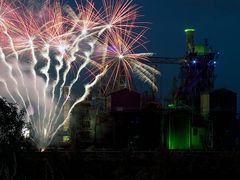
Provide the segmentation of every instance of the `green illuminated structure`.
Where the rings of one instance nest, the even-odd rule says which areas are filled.
[[[215,55],[212,50],[208,45],[208,40],[205,38],[204,43],[200,44],[195,44],[194,37],[195,29],[191,28],[184,29],[186,36],[186,65],[184,62],[181,66],[181,82],[177,93],[173,95],[175,104],[168,104],[168,116],[167,122],[168,126],[166,132],[166,142],[168,149],[176,150],[193,149],[200,149],[212,147],[211,143],[212,133],[212,127],[211,123],[208,118],[209,116],[209,92],[213,89],[214,75],[214,68],[216,63],[215,59]]]
[[[205,128],[203,127],[192,126],[192,114],[191,110],[187,110],[179,109],[175,108],[177,109],[171,109],[170,113],[169,113],[167,137],[167,148],[171,150],[180,150],[199,149],[197,150],[203,149],[203,141],[205,137]]]
[[[191,28],[188,28],[184,30],[186,33],[189,32],[195,32],[195,29]]]
[[[192,127],[191,130],[192,130],[191,137],[191,149],[201,149],[205,148],[203,146],[203,141],[205,134],[205,128],[201,127]]]
[[[170,103],[172,104],[168,104],[168,108],[170,108],[175,109],[176,107],[176,103]]]
[[[194,51],[194,35],[195,29],[193,29],[187,28],[189,29],[185,29],[186,37],[186,46],[187,50],[189,53],[193,53]]]
[[[190,135],[190,118],[189,113],[188,111],[174,110],[169,114],[169,120],[167,138],[167,143],[168,149],[190,149],[190,144],[191,146],[190,140],[191,142]]]

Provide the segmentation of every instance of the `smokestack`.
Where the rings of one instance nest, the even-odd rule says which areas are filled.
[[[186,37],[186,48],[188,53],[193,53],[194,51],[194,35],[195,29],[185,29]]]

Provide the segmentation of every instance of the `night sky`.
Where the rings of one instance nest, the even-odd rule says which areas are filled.
[[[215,88],[226,88],[238,93],[240,92],[240,61],[239,57],[240,47],[239,43],[240,41],[240,0],[156,0],[134,0],[134,3],[142,7],[141,10],[141,14],[145,16],[139,21],[147,21],[152,24],[149,25],[150,29],[147,33],[146,36],[150,42],[146,46],[149,52],[157,53],[158,56],[175,57],[180,57],[185,55],[185,36],[184,29],[187,27],[195,28],[195,43],[202,43],[205,38],[208,38],[209,44],[215,52],[221,52],[216,69],[216,75]],[[161,65],[160,70],[162,72],[162,76],[159,81],[159,96],[167,96],[171,89],[173,76],[178,74],[179,69],[177,65]],[[100,6],[100,1],[94,0]],[[72,4],[72,0],[68,0],[68,3]]]

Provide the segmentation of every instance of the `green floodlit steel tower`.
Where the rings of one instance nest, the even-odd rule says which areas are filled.
[[[173,103],[169,104],[167,108],[169,112],[168,119],[168,126],[166,143],[168,148],[173,150],[176,149],[182,150],[187,149],[197,149],[195,150],[203,149],[207,147],[212,148],[212,124],[208,118],[209,110],[209,93],[213,89],[214,81],[214,71],[216,64],[216,57],[211,47],[209,47],[207,39],[205,39],[203,43],[198,44],[194,42],[194,37],[195,29],[191,28],[184,29],[186,36],[186,51],[185,62],[181,64],[181,82],[177,92],[174,96]]]
[[[194,35],[195,29],[193,29],[188,28],[184,30],[186,34],[186,44],[187,48],[186,46],[188,53],[193,53],[194,51]]]

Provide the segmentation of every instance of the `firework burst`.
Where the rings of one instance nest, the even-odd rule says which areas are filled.
[[[76,11],[67,5],[63,6],[56,0],[52,3],[48,0],[43,3],[38,10],[32,10],[27,7],[21,2],[9,4],[7,0],[0,0],[0,36],[1,40],[0,49],[0,82],[1,96],[7,97],[9,101],[15,102],[27,110],[27,114],[26,121],[32,125],[32,137],[38,148],[45,149],[51,142],[57,132],[69,119],[72,111],[77,104],[83,102],[89,94],[91,90],[104,75],[107,80],[105,89],[113,90],[117,83],[118,77],[124,75],[126,81],[126,85],[130,88],[133,80],[133,74],[157,89],[154,83],[154,78],[153,74],[158,74],[158,71],[143,63],[148,60],[149,53],[138,53],[137,49],[141,48],[144,49],[145,40],[144,35],[147,29],[144,25],[136,20],[140,17],[139,12],[139,7],[133,4],[131,0],[118,0],[114,1],[110,0],[103,0],[103,8],[98,10],[92,0],[86,1],[85,5],[76,2]],[[74,94],[73,89],[80,85],[83,89],[81,97]],[[67,102],[71,105],[64,119],[63,117],[63,109]],[[63,89],[68,86],[68,92],[64,96]],[[80,83],[79,78],[83,75],[84,83]],[[75,70],[75,75],[70,74],[73,66]],[[85,74],[90,71],[90,75]]]

